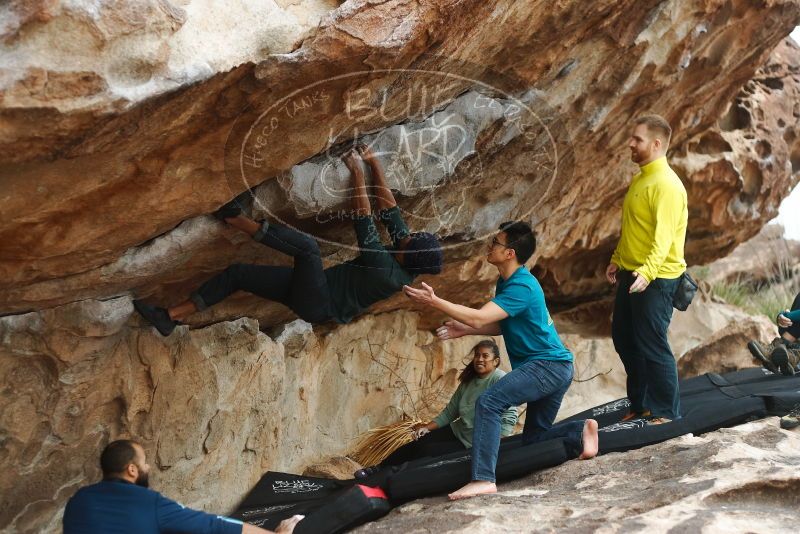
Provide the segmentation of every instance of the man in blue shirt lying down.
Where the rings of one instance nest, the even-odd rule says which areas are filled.
[[[103,473],[103,481],[80,489],[67,503],[63,519],[64,534],[156,534],[160,533],[223,534],[270,534],[270,531],[233,519],[190,509],[148,488],[149,466],[146,461],[144,448],[132,440],[118,440],[108,444],[101,454],[100,462]],[[297,515],[282,522],[277,529],[277,534],[290,534],[303,516]]]
[[[452,339],[466,335],[503,335],[512,370],[482,394],[476,402],[473,428],[472,481],[449,496],[453,500],[496,492],[495,472],[500,442],[501,415],[508,407],[528,404],[522,442],[527,444],[562,437],[569,454],[584,460],[597,455],[599,443],[597,422],[591,419],[553,425],[556,416],[573,376],[573,356],[561,342],[547,308],[541,286],[524,264],[535,253],[536,241],[531,227],[525,222],[507,222],[500,225],[499,232],[487,247],[487,261],[497,268],[500,276],[496,285],[496,296],[478,310],[450,302],[435,295],[433,288],[423,282],[422,288],[403,287],[405,294],[415,302],[432,307],[450,316],[451,320],[437,330],[440,339]]]

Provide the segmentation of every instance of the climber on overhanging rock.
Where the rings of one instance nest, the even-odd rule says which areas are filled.
[[[525,444],[563,437],[565,447],[574,456],[584,459],[595,457],[599,448],[598,425],[594,419],[553,424],[563,397],[571,382],[573,374],[573,356],[560,340],[548,311],[540,284],[523,264],[535,253],[536,241],[531,227],[523,222],[507,222],[500,225],[499,232],[488,245],[487,260],[497,268],[500,276],[496,285],[496,296],[480,308],[475,309],[447,301],[435,295],[433,288],[423,283],[422,288],[404,287],[403,291],[414,302],[432,307],[450,316],[451,320],[436,331],[441,339],[452,339],[467,335],[503,335],[512,370],[477,398],[475,407],[472,446],[472,481],[448,497],[453,500],[496,492],[495,475],[500,439],[502,414],[509,407],[527,403],[527,414],[522,436]]]
[[[351,173],[353,218],[360,254],[356,259],[323,270],[319,247],[313,238],[296,230],[265,221],[257,222],[244,216],[239,196],[215,212],[215,217],[249,234],[258,242],[295,258],[293,267],[234,264],[206,282],[184,302],[168,309],[150,305],[138,300],[133,301],[135,309],[163,335],[167,336],[173,331],[178,321],[219,302],[236,291],[241,290],[286,305],[305,321],[316,324],[332,320],[345,324],[375,303],[399,291],[420,273],[438,274],[441,270],[443,255],[437,237],[427,232],[410,233],[402,218],[393,194],[387,185],[383,169],[372,151],[365,146],[360,145],[343,156],[343,160]],[[382,244],[372,215],[363,171],[357,159],[359,154],[368,165],[373,177],[373,193],[376,198],[377,218],[385,225],[394,245],[388,249]]]

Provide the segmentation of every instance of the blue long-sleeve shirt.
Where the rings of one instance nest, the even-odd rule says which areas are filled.
[[[163,496],[158,492],[118,479],[104,481],[82,488],[68,501],[63,518],[64,534],[176,534],[180,533],[205,534],[242,534],[242,522],[228,518],[190,509]]]

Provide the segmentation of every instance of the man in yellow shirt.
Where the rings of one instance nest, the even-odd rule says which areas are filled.
[[[686,191],[680,179],[667,163],[666,155],[671,135],[671,128],[665,119],[655,114],[637,118],[629,143],[632,161],[639,165],[641,171],[634,176],[623,203],[621,237],[605,273],[608,281],[617,286],[612,325],[613,342],[627,372],[627,394],[631,404],[630,411],[623,420],[649,416],[651,424],[661,424],[680,417],[678,382],[676,363],[667,336],[673,308],[672,299],[685,268],[684,246],[688,215]]]

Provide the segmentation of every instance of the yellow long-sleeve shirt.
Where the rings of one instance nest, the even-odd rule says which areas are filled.
[[[633,179],[624,200],[623,207],[621,237],[612,257],[611,262],[628,271],[636,271],[650,282],[656,278],[676,279],[685,271],[684,247],[688,216],[686,191],[679,177],[668,165],[665,156],[641,167],[639,172]]]

